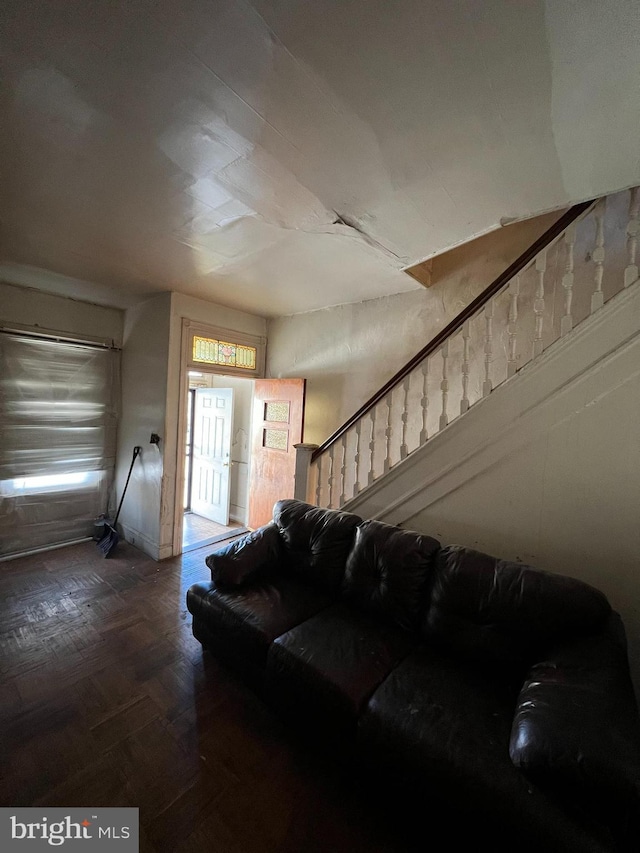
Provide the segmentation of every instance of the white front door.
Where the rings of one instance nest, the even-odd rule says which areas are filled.
[[[191,502],[191,511],[225,526],[229,522],[231,446],[233,422],[233,389],[215,389],[196,389],[195,397],[193,433],[193,472]]]

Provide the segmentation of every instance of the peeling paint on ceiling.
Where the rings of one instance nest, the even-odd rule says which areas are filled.
[[[87,296],[122,305],[162,290],[176,290],[267,316],[308,310],[420,288],[401,270],[514,219],[519,219],[640,182],[636,135],[640,120],[640,21],[635,0],[535,0],[521,5],[499,0],[400,0],[392,4],[379,0],[127,0],[5,0],[1,13],[2,132],[0,156],[5,198],[1,249],[4,274],[40,281],[40,287],[64,291],[65,279],[87,283]]]

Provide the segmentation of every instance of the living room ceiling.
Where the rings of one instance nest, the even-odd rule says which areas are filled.
[[[314,0],[5,0],[1,8],[2,132],[0,155],[4,187],[0,273],[3,278],[122,307],[161,290],[176,290],[269,317],[420,288],[402,269],[510,221],[640,182],[637,129],[640,124],[640,20],[636,0],[530,0],[524,4],[498,0]]]

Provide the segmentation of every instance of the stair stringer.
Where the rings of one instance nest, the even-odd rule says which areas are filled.
[[[612,298],[605,306],[551,346],[542,354],[445,428],[344,505],[343,509],[398,525],[405,524],[505,459],[521,452],[534,439],[567,420],[623,384],[631,381],[640,373],[640,285],[636,282]]]

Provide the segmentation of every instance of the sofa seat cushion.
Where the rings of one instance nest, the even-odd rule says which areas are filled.
[[[187,594],[187,605],[194,618],[194,622],[204,626],[207,638],[215,640],[216,650],[241,662],[264,667],[269,646],[275,638],[327,607],[332,601],[329,595],[289,577],[278,577],[245,587],[232,589],[218,588],[211,581],[192,585]]]
[[[267,689],[279,707],[295,716],[308,715],[328,731],[345,731],[353,728],[359,714],[373,691],[416,643],[410,635],[396,628],[380,623],[340,602],[319,613],[277,639],[269,650],[267,665]]]
[[[432,793],[491,824],[492,818],[517,830],[532,832],[544,850],[589,851],[602,850],[599,827],[593,837],[513,766],[509,756],[509,741],[519,681],[505,679],[503,674],[422,645],[400,663],[372,695],[358,723],[358,747],[373,765],[396,773],[415,790],[415,786],[424,791],[426,805]]]

